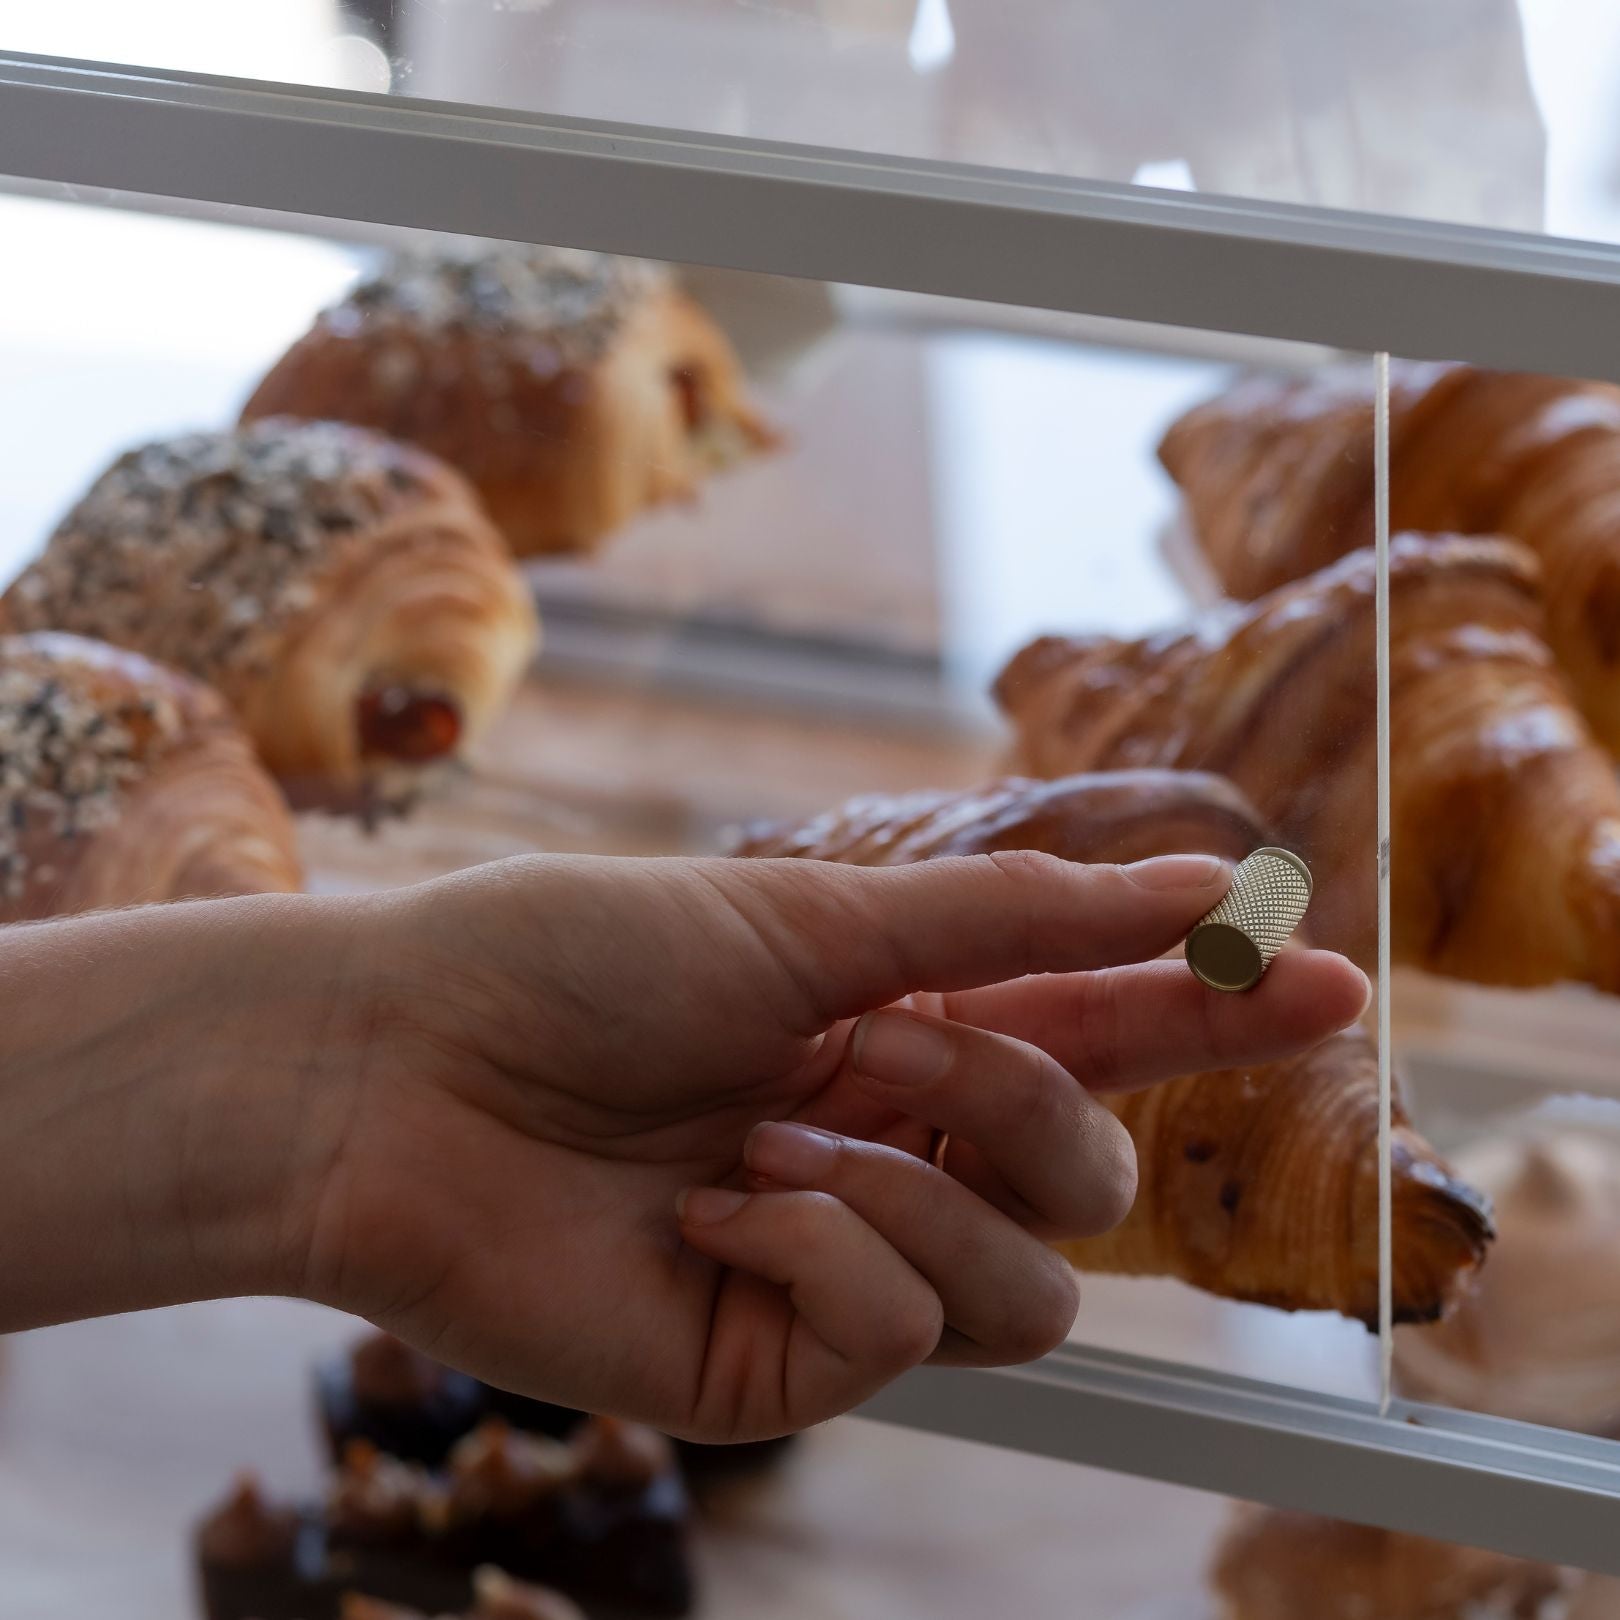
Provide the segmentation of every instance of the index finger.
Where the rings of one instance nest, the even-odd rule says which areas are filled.
[[[1065,973],[1151,960],[1174,946],[1227,891],[1232,868],[1213,854],[1165,855],[1126,866],[1081,864],[1029,851],[1010,851],[874,869],[798,860],[729,861],[716,863],[727,894],[776,953],[824,1025],[915,993],[954,991],[1045,973]]]
[[[945,1016],[1038,1046],[1091,1091],[1126,1091],[1186,1073],[1272,1061],[1310,1048],[1361,1017],[1372,991],[1366,975],[1339,954],[1292,946],[1279,954],[1255,990],[1230,995],[1207,988],[1178,960],[1137,964],[1099,972],[1034,978],[964,991],[942,999]]]

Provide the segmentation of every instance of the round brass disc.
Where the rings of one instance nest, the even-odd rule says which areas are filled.
[[[1188,937],[1185,948],[1186,959],[1194,974],[1206,985],[1216,990],[1231,992],[1246,990],[1257,983],[1263,971],[1262,955],[1256,943],[1238,928],[1226,923],[1209,923],[1199,927]]]

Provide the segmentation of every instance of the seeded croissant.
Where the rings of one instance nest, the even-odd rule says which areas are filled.
[[[118,649],[62,634],[0,636],[0,924],[137,903],[297,889],[302,881],[291,822],[276,786],[255,759],[249,742],[218,697],[192,680]]]
[[[298,802],[375,808],[402,807],[496,715],[532,656],[538,631],[529,595],[499,536],[462,478],[426,454],[338,424],[267,421],[236,432],[195,434],[134,449],[113,464],[63,520],[42,553],[0,597],[0,630],[63,629],[130,649],[206,680],[231,702],[265,763]]]
[[[1174,1277],[1215,1294],[1290,1309],[1333,1310],[1372,1325],[1377,1317],[1377,1061],[1365,1035],[1345,1032],[1301,1057],[1256,1067],[1189,1076],[1146,1091],[1106,1099],[1135,1142],[1140,1172],[1136,1205],[1113,1233],[1060,1246],[1079,1270]],[[752,828],[737,851],[744,856],[816,858],[868,866],[895,865],[940,856],[1032,848],[1073,860],[1127,861],[1193,848],[1237,859],[1270,840],[1256,813],[1227,782],[1193,772],[1139,769],[1040,782],[1012,779],[967,792],[864,797],[798,826]],[[1398,1321],[1427,1321],[1440,1315],[1484,1255],[1491,1228],[1487,1203],[1455,1177],[1397,1109],[1394,1142],[1394,1302]]]
[[[739,363],[723,333],[659,266],[596,254],[514,246],[470,256],[449,253],[400,255],[324,314],[263,379],[244,409],[244,421],[276,415],[340,420],[374,428],[434,452],[471,480],[517,555],[590,550],[646,507],[694,497],[706,475],[771,445],[775,438],[747,401]]]
[[[1396,363],[1391,374],[1391,522],[1399,530],[1509,536],[1529,546],[1541,564],[1547,608],[1547,633],[1591,726],[1608,748],[1620,751],[1620,386],[1541,376],[1484,371],[1462,365]],[[1192,528],[1227,593],[1247,600],[1312,572],[1372,540],[1372,379],[1370,366],[1357,366],[1303,379],[1256,377],[1190,412],[1173,425],[1160,446],[1161,460],[1187,496]]]
[[[1531,986],[1572,979],[1620,993],[1620,782],[1577,708],[1543,635],[1538,570],[1529,551],[1502,540],[1402,536],[1391,547],[1391,648],[1393,954],[1396,961],[1487,984]],[[1140,764],[1217,771],[1248,795],[1283,844],[1304,856],[1314,874],[1313,937],[1368,964],[1375,953],[1375,560],[1364,550],[1252,604],[1219,608],[1184,632],[1140,640],[1047,637],[1020,651],[997,680],[996,697],[1016,728],[1019,765],[1040,777]]]

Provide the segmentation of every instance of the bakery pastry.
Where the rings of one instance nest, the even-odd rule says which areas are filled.
[[[799,823],[761,823],[740,831],[732,853],[750,857],[799,857],[866,866],[893,866],[933,857],[1018,849],[1036,850],[1070,860],[1131,862],[1151,855],[1190,848],[1239,860],[1268,841],[1258,813],[1228,781],[1206,773],[1166,769],[1139,769],[1069,776],[1053,781],[1012,777],[964,791],[919,791],[905,795],[864,795]]]
[[[1610,749],[1620,749],[1620,386],[1481,370],[1459,364],[1395,363],[1391,377],[1391,522],[1399,530],[1510,535],[1536,552],[1545,580],[1549,638],[1596,733]],[[1228,594],[1249,599],[1302,576],[1371,541],[1373,514],[1373,379],[1370,365],[1359,365],[1305,378],[1256,377],[1188,413],[1170,428],[1159,449],[1162,461],[1186,494],[1193,530]]]
[[[1459,1169],[1494,1198],[1500,1233],[1490,1263],[1444,1321],[1398,1331],[1393,1375],[1401,1395],[1525,1421],[1607,1435],[1620,1435],[1620,1116],[1620,1106],[1587,1099],[1558,1099],[1459,1154]],[[1306,1613],[1327,1619],[1472,1620],[1477,1616],[1570,1620],[1618,1620],[1620,1603],[1618,1583],[1500,1555],[1300,1514],[1246,1507],[1239,1510],[1219,1547],[1211,1576],[1231,1620],[1289,1620]]]
[[[198,1524],[194,1545],[207,1620],[339,1620],[346,1593],[437,1615],[461,1612],[477,1602],[478,1570],[491,1566],[559,1590],[596,1612],[627,1615],[682,1615],[693,1605],[693,1580],[688,1541],[689,1504],[667,1440],[647,1429],[591,1418],[565,1443],[515,1432],[498,1420],[487,1420],[456,1444],[443,1471],[434,1472],[387,1456],[361,1441],[348,1446],[323,1502],[297,1506],[270,1502],[252,1478],[239,1480],[226,1500]]]
[[[1061,1246],[1080,1270],[1173,1276],[1215,1294],[1291,1309],[1328,1309],[1373,1324],[1377,1315],[1377,1061],[1370,1041],[1349,1031],[1296,1058],[1257,1067],[1190,1076],[1148,1090],[1104,1099],[1131,1132],[1140,1168],[1133,1210],[1113,1233]],[[1073,860],[1132,860],[1194,847],[1237,858],[1269,840],[1258,816],[1226,782],[1196,773],[1142,769],[1040,782],[1008,780],[968,792],[861,798],[798,826],[751,829],[738,848],[742,855],[830,859],[857,865],[892,865],[938,856],[1032,847]],[[1486,1201],[1457,1179],[1397,1111],[1394,1155],[1394,1300],[1397,1319],[1422,1322],[1439,1316],[1484,1255],[1491,1229]]]
[[[1620,1108],[1592,1101],[1583,1115],[1544,1109],[1471,1148],[1460,1158],[1467,1174],[1495,1198],[1501,1236],[1488,1266],[1447,1322],[1397,1335],[1396,1370],[1400,1389],[1406,1396],[1545,1425],[1620,1438],[1620,1126]]]
[[[280,415],[341,420],[375,428],[439,454],[474,483],[518,555],[590,550],[646,507],[694,496],[705,475],[775,441],[749,402],[737,360],[721,331],[663,269],[637,261],[544,248],[504,247],[473,255],[451,252],[399,256],[323,315],[263,379],[244,409],[244,420]]]
[[[347,1353],[323,1361],[316,1368],[316,1395],[320,1422],[333,1462],[341,1461],[351,1443],[362,1442],[399,1459],[440,1468],[458,1443],[488,1417],[500,1418],[518,1432],[564,1440],[579,1431],[587,1416],[579,1410],[503,1390],[442,1365],[387,1333],[373,1332],[356,1341]],[[759,1469],[794,1442],[791,1435],[761,1441],[719,1445],[679,1439],[673,1442],[684,1475],[696,1487]]]
[[[281,797],[223,702],[201,684],[128,652],[72,636],[41,633],[0,637],[0,923],[160,900],[298,890],[302,881],[293,828]]]
[[[1378,1068],[1375,1045],[1359,1031],[1343,1033],[1298,1057],[1249,1068],[1189,1075],[1149,1089],[1103,1099],[1131,1133],[1140,1172],[1136,1200],[1124,1221],[1109,1234],[1059,1245],[1080,1271],[1172,1276],[1214,1294],[1291,1310],[1332,1310],[1376,1329],[1378,1316]],[[1396,1322],[1431,1322],[1445,1315],[1483,1260],[1493,1232],[1490,1203],[1450,1169],[1411,1124],[1397,1096],[1393,1140],[1393,1295]]]
[[[552,1590],[518,1582],[492,1566],[484,1566],[473,1573],[473,1605],[459,1617],[440,1617],[440,1620],[585,1620],[584,1611],[563,1595]],[[431,1620],[421,1612],[350,1592],[341,1599],[340,1620]]]
[[[134,449],[115,462],[65,517],[43,551],[0,597],[0,630],[66,629],[132,649],[210,682],[231,702],[265,762],[299,802],[395,806],[410,801],[428,770],[450,760],[489,723],[523,672],[535,648],[537,623],[523,581],[465,481],[433,457],[360,430],[334,424],[267,421],[237,432],[195,434]]]
[[[1429,1620],[1563,1620],[1575,1577],[1554,1566],[1304,1514],[1245,1505],[1237,1510],[1216,1551],[1210,1577],[1226,1620]]]
[[[1391,546],[1391,648],[1393,954],[1396,961],[1483,983],[1526,986],[1573,979],[1620,992],[1620,782],[1579,713],[1543,639],[1535,559],[1510,541],[1401,536]],[[1138,640],[1047,637],[1017,654],[996,682],[996,697],[1016,728],[1018,766],[1039,776],[1147,765],[1216,771],[1252,799],[1282,844],[1305,857],[1314,875],[1312,936],[1369,964],[1374,956],[1376,903],[1373,851],[1376,784],[1374,558],[1364,550],[1250,605],[1220,607],[1185,631]]]

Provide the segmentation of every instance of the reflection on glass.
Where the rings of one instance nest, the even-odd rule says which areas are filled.
[[[1185,0],[1146,0],[1130,6],[1031,0],[1010,11],[996,0],[786,0],[766,7],[743,0],[305,0],[273,7],[210,7],[193,0],[162,0],[133,13],[109,0],[60,0],[60,4],[12,7],[0,25],[0,47],[413,96],[1122,182],[1170,173],[1207,192],[1614,240],[1620,235],[1614,88],[1620,68],[1620,14],[1601,0],[1450,0],[1440,4],[1247,1],[1214,7]]]

